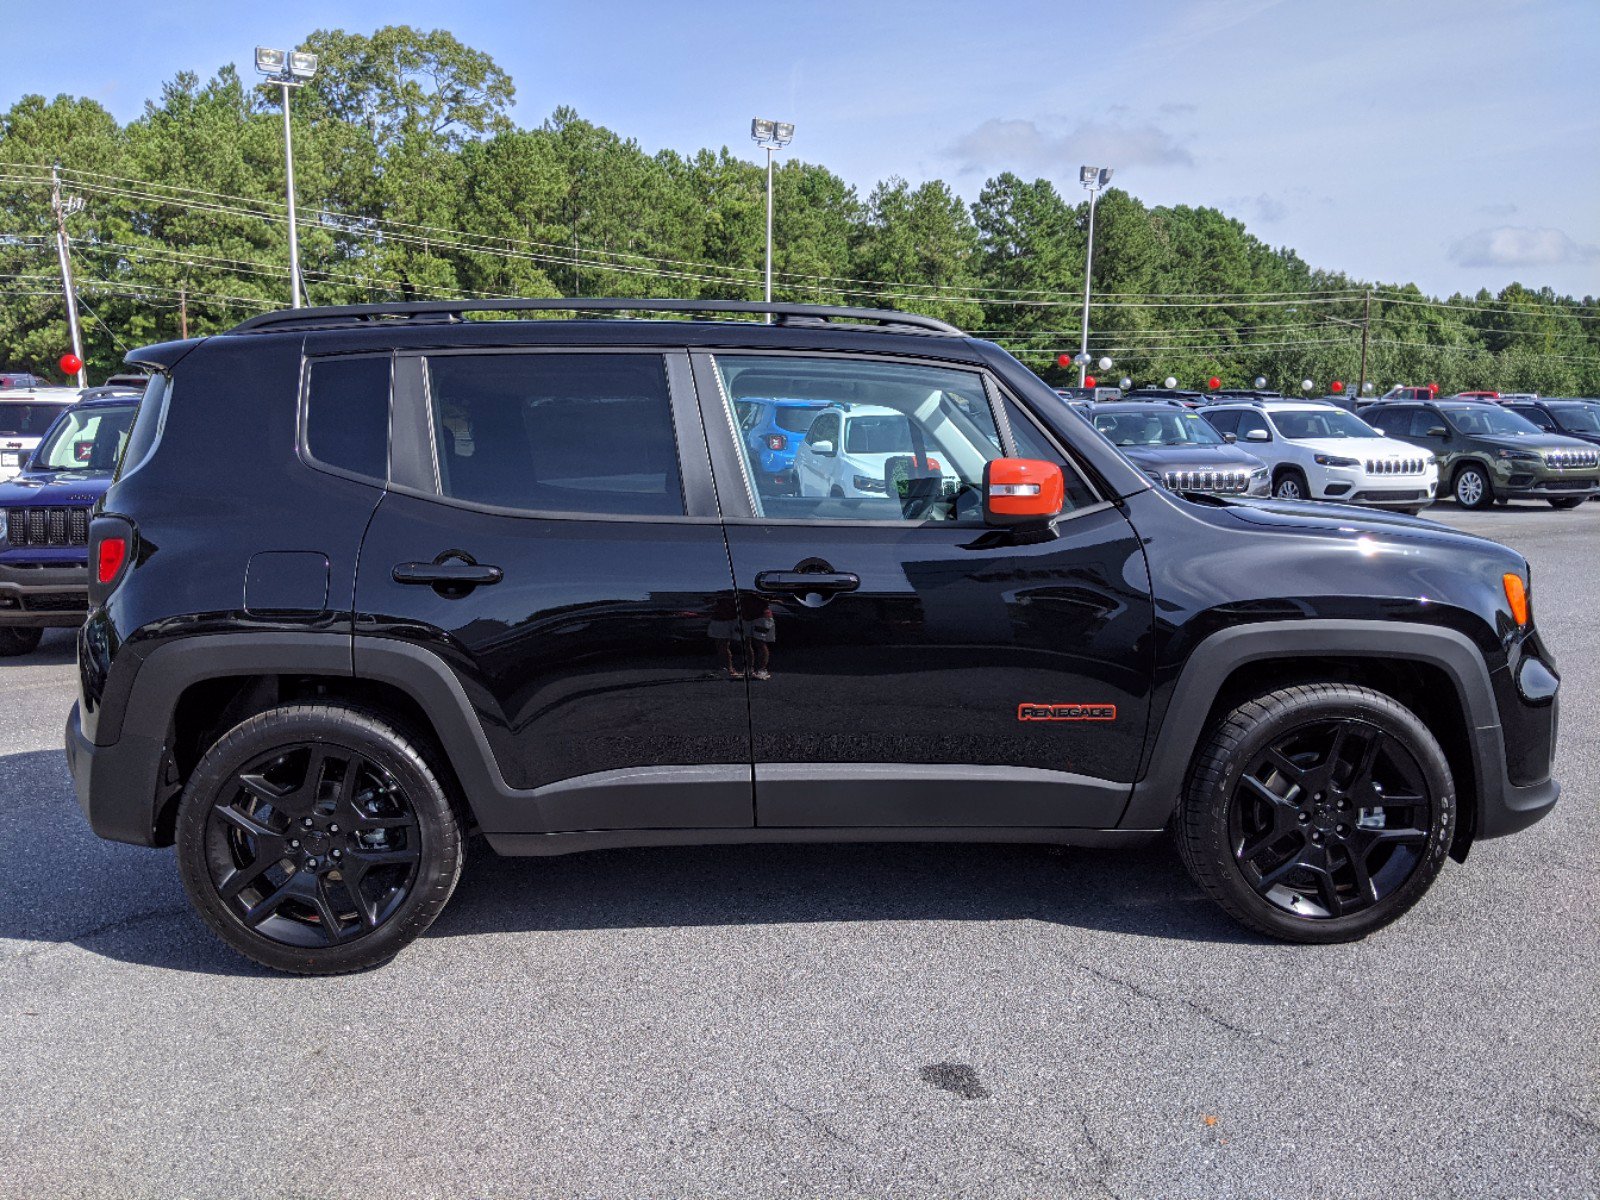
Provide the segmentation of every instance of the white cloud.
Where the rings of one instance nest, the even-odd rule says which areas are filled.
[[[1189,151],[1170,133],[1150,123],[1129,124],[1116,120],[1089,120],[1062,134],[1049,133],[1030,120],[990,118],[958,139],[947,151],[963,171],[1009,170],[1050,175],[1075,170],[1080,163],[1126,167],[1143,165],[1188,167],[1194,164]]]
[[[1477,230],[1455,241],[1449,248],[1449,258],[1462,267],[1533,267],[1584,263],[1600,259],[1600,247],[1580,244],[1560,229],[1500,226]]]

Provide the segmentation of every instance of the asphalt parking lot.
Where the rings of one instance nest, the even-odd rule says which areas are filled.
[[[1567,514],[1521,503],[1475,515],[1443,506],[1428,515],[1509,543],[1533,560],[1535,614],[1563,669],[1562,802],[1549,819],[1516,838],[1480,844],[1398,925],[1354,946],[1290,948],[1245,934],[1198,893],[1167,846],[1125,853],[1015,846],[808,846],[625,850],[546,860],[500,860],[480,849],[438,925],[392,965],[359,976],[306,980],[273,976],[233,956],[188,913],[170,854],[96,841],[72,801],[60,730],[75,689],[70,633],[51,633],[38,655],[0,663],[0,1192],[7,1196],[519,1196],[904,1195],[1580,1196],[1600,1193],[1600,705],[1600,503]]]

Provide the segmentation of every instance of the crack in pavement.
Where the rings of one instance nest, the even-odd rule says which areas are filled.
[[[1262,1040],[1280,1047],[1288,1044],[1271,1035],[1236,1024],[1216,1014],[1206,1007],[1186,997],[1173,997],[1149,990],[1129,981],[1069,958],[1070,965],[1102,981],[1122,989],[1142,999],[1164,1004],[1179,1003],[1203,1019],[1221,1029],[1256,1040]]]

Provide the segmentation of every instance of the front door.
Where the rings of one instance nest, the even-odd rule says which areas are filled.
[[[696,356],[696,379],[707,422],[738,592],[740,654],[732,667],[749,689],[758,821],[763,827],[1104,827],[1116,824],[1127,800],[1143,742],[1150,677],[1152,612],[1146,564],[1136,534],[1118,508],[1097,498],[1041,425],[976,369],[845,356],[728,354]],[[745,459],[730,406],[746,395],[779,395],[829,401],[814,423],[827,435],[810,441],[825,454],[827,486],[803,472],[799,496],[767,489]],[[1050,538],[1031,540],[986,528],[980,516],[983,464],[1005,453],[1057,461],[1066,473],[1069,511]]]
[[[724,632],[736,623],[731,574],[685,356],[655,352],[495,351],[401,355],[396,364],[393,485],[378,506],[363,545],[356,602],[357,634],[407,641],[447,662],[472,704],[504,784],[498,796],[473,797],[488,832],[522,833],[636,828],[749,827],[753,819],[746,689],[727,677]]]

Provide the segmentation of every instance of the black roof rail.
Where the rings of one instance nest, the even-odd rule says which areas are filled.
[[[661,300],[626,298],[541,298],[493,300],[451,300],[330,306],[280,310],[250,317],[227,332],[235,333],[370,326],[388,321],[459,322],[472,312],[571,311],[771,315],[777,324],[795,326],[826,326],[835,322],[875,324],[885,331],[964,337],[966,333],[949,323],[930,317],[891,310],[807,304],[704,300]]]

